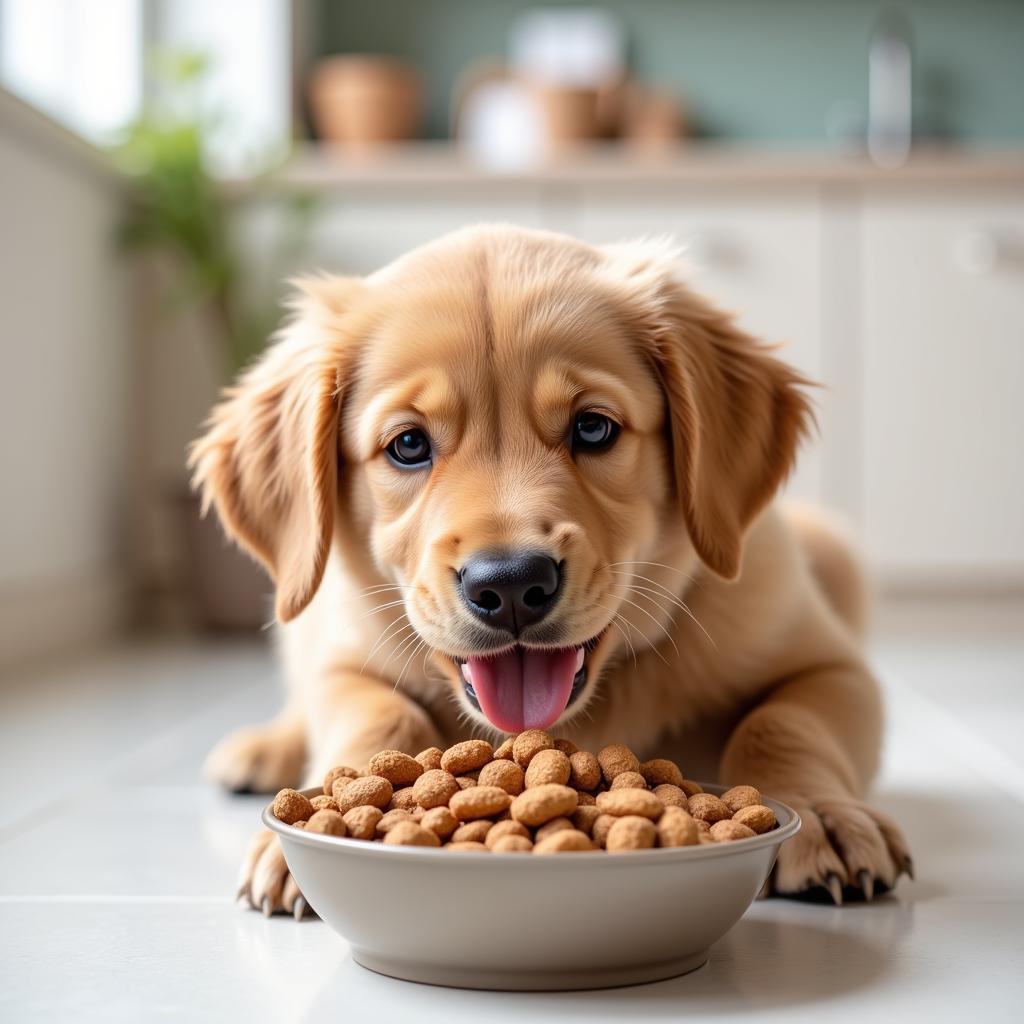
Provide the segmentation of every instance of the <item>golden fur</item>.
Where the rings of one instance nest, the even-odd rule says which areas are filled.
[[[673,251],[648,241],[596,248],[559,235],[486,225],[446,236],[365,279],[322,278],[302,283],[292,324],[219,404],[192,455],[196,483],[235,539],[264,563],[274,579],[289,698],[277,720],[230,736],[210,755],[210,773],[230,787],[268,790],[320,778],[333,763],[361,764],[380,747],[417,751],[488,727],[465,699],[454,657],[473,654],[478,629],[454,590],[453,576],[468,554],[499,545],[546,550],[569,567],[554,617],[563,647],[602,636],[590,658],[586,689],[553,730],[591,749],[622,739],[643,756],[675,756],[689,776],[752,783],[800,808],[805,828],[781,853],[774,881],[780,893],[894,882],[909,860],[897,827],[860,800],[876,768],[882,727],[878,690],[858,646],[864,603],[857,562],[837,533],[812,513],[790,518],[771,503],[812,420],[801,378],[684,285]],[[298,897],[275,843],[259,837],[243,869],[243,884],[257,907],[290,910]],[[623,425],[617,444],[603,454],[572,457],[565,443],[567,425],[582,406],[607,413]],[[382,455],[388,438],[411,424],[427,429],[438,455],[430,472],[401,472]]]

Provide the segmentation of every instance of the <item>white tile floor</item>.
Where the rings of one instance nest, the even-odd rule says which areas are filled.
[[[293,1020],[356,1019],[439,1021],[470,1019],[668,1020],[684,1016],[768,1020],[961,1020],[969,1014],[991,1021],[1019,1020],[1024,992],[1024,659],[1024,609],[1003,604],[997,608],[917,608],[888,615],[875,649],[887,679],[891,731],[877,801],[903,821],[915,853],[917,882],[903,881],[895,897],[839,909],[775,901],[759,902],[713,951],[709,965],[682,979],[621,990],[560,995],[475,993],[407,984],[371,974],[350,961],[344,942],[318,921],[268,920],[234,906],[231,897],[238,857],[254,827],[261,799],[225,797],[197,780],[204,751],[229,727],[267,715],[276,703],[274,668],[266,649],[252,644],[150,643],[37,672],[21,672],[0,683],[0,1021]]]

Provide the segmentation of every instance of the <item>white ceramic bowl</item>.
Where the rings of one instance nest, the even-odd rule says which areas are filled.
[[[399,847],[309,833],[279,823],[267,807],[262,821],[280,835],[289,868],[311,908],[349,942],[354,960],[373,971],[413,981],[469,988],[531,990],[599,988],[661,980],[694,970],[707,960],[709,948],[736,923],[759,892],[774,863],[780,845],[800,829],[800,818],[789,806],[766,798],[780,825],[768,834],[730,843],[614,854],[579,852],[544,856],[446,851],[442,849]],[[705,790],[719,795],[724,788],[708,785]]]

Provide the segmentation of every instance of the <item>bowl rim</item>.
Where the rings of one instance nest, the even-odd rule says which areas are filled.
[[[378,842],[306,832],[286,824],[275,818],[272,813],[273,801],[264,808],[261,819],[265,826],[288,841],[319,849],[332,848],[359,856],[379,857],[403,856],[418,857],[427,861],[459,864],[468,859],[479,864],[495,862],[504,867],[515,863],[532,864],[539,860],[546,864],[578,864],[582,858],[589,863],[631,866],[639,855],[651,864],[681,859],[696,860],[712,857],[735,856],[772,846],[777,846],[794,836],[803,825],[799,814],[787,803],[762,795],[763,803],[772,808],[778,820],[780,809],[789,820],[769,832],[745,839],[712,845],[708,844],[618,852],[614,856],[593,857],[594,851],[573,851],[539,858],[527,857],[515,852],[459,851],[457,857],[440,847],[390,846]],[[730,786],[699,782],[703,790],[714,795],[722,795]],[[322,787],[313,786],[298,791],[309,797],[323,794]]]

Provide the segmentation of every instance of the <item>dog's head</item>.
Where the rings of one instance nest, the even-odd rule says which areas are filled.
[[[744,531],[787,474],[810,415],[799,377],[683,286],[674,255],[664,245],[640,243],[594,248],[558,235],[487,226],[459,232],[408,255],[367,280],[323,279],[306,284],[296,321],[215,411],[209,431],[192,452],[197,479],[232,535],[265,563],[277,582],[277,617],[286,622],[303,611],[320,584],[331,546],[358,562],[361,548],[383,578],[401,589],[404,612],[468,712],[507,732],[564,721],[586,704],[606,659],[625,646],[658,641],[682,579],[698,561],[728,580],[738,575]]]

